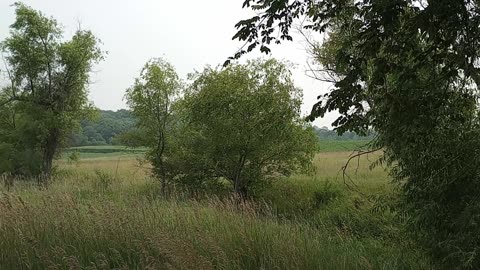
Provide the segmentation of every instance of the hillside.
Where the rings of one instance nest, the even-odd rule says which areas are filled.
[[[130,111],[122,109],[117,111],[104,110],[100,110],[98,117],[94,120],[81,120],[81,130],[69,137],[68,145],[73,147],[78,146],[89,146],[114,144],[113,139],[116,135],[120,134],[132,128],[136,121]]]

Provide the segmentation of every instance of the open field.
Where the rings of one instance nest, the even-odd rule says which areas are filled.
[[[109,152],[103,156],[86,156],[77,163],[69,163],[63,159],[58,162],[59,176],[47,189],[39,189],[31,184],[17,183],[9,190],[2,187],[0,198],[0,269],[431,269],[428,260],[403,231],[403,221],[391,208],[377,202],[376,198],[392,198],[396,196],[385,170],[381,166],[369,171],[370,160],[377,158],[379,153],[360,159],[347,171],[352,178],[346,185],[340,171],[351,152],[333,152],[319,153],[315,159],[315,172],[311,175],[297,175],[276,180],[270,188],[258,191],[255,201],[238,204],[234,198],[227,196],[191,197],[180,192],[168,199],[160,198],[158,184],[148,177],[148,165],[139,163],[134,155],[113,155]]]
[[[345,152],[357,150],[364,148],[369,142],[368,140],[353,140],[349,141],[333,140],[321,140],[319,143],[319,152],[323,153],[326,152]]]
[[[130,148],[125,146],[105,145],[100,146],[87,146],[67,148],[62,156],[62,159],[67,159],[73,153],[77,153],[80,159],[101,159],[126,158],[141,157],[145,152],[147,148]],[[370,141],[366,140],[338,141],[336,140],[324,140],[319,142],[319,152],[323,153],[328,152],[345,152],[357,150],[362,148]]]
[[[80,159],[109,159],[121,157],[122,158],[126,158],[141,157],[145,153],[146,149],[144,148],[131,148],[124,146],[104,145],[106,146],[90,146],[74,147],[66,149],[62,156],[63,159],[67,159],[72,153],[76,153]]]

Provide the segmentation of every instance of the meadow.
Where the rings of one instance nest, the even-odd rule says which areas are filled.
[[[380,166],[370,169],[370,165],[381,153],[375,153],[354,161],[347,171],[349,177],[343,177],[341,169],[359,142],[327,142],[315,158],[313,172],[309,175],[295,175],[273,181],[270,186],[255,192],[255,199],[245,202],[221,192],[192,195],[179,190],[167,199],[160,196],[158,183],[149,176],[147,164],[141,162],[141,149],[130,149],[122,147],[85,147],[71,150],[79,152],[80,159],[74,162],[65,157],[57,162],[58,171],[54,180],[48,187],[39,188],[33,183],[20,181],[9,187],[1,186],[0,205],[0,269],[432,269],[428,258],[404,230],[404,217],[393,207],[398,194],[389,179],[387,171]]]
[[[146,152],[146,148],[139,147],[137,148],[130,148],[125,146],[106,145],[102,146],[88,146],[72,147],[68,148],[63,152],[62,159],[68,159],[71,155],[75,153],[79,159],[109,159],[121,157],[124,158],[140,157]]]

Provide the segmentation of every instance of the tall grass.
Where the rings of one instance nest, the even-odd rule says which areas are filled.
[[[166,268],[181,269],[418,269],[422,266],[414,262],[415,254],[383,246],[328,234],[295,221],[281,221],[268,214],[259,215],[251,205],[238,206],[232,202],[210,201],[206,203],[182,203],[159,201],[126,201],[122,204],[110,201],[98,201],[94,204],[84,203],[67,194],[52,196],[46,193],[42,200],[36,203],[26,202],[19,196],[2,196],[0,203],[0,263],[1,269],[87,269],[162,269]]]
[[[373,206],[357,192],[346,189],[335,176],[338,170],[336,164],[345,160],[345,154],[322,154],[317,158],[317,176],[296,176],[275,182],[271,188],[263,192],[256,202],[240,203],[234,198],[187,199],[181,196],[168,199],[157,198],[157,186],[134,160],[83,161],[76,165],[60,163],[65,173],[46,189],[40,189],[18,182],[8,193],[5,189],[0,196],[0,269],[430,269],[428,261],[412,243],[395,234],[401,233],[401,227],[386,211],[375,215],[371,210]],[[359,185],[363,192],[393,192],[387,186],[385,171],[371,171],[372,179]],[[358,175],[367,174],[366,164],[362,163]],[[360,207],[356,202],[362,200]]]

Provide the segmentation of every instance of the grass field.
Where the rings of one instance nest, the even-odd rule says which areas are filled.
[[[80,159],[109,159],[119,157],[124,158],[141,157],[145,153],[146,149],[144,148],[131,148],[124,146],[104,145],[106,146],[90,146],[74,147],[66,149],[63,154],[62,158],[67,159],[72,153],[76,153]]]
[[[365,148],[365,146],[370,142],[367,140],[354,140],[350,141],[328,140],[324,140],[319,142],[319,152],[344,152],[358,150]]]
[[[137,162],[138,153],[124,153],[122,148],[120,152],[95,153],[86,151],[78,163],[59,160],[59,176],[47,189],[40,189],[28,183],[17,183],[8,191],[2,187],[0,198],[0,269],[432,269],[427,257],[404,232],[403,219],[384,203],[396,196],[385,170],[381,166],[369,171],[370,161],[378,157],[378,153],[362,159],[348,170],[351,180],[347,180],[348,187],[339,173],[351,152],[324,152],[316,155],[314,175],[297,175],[276,180],[269,189],[258,191],[255,201],[238,204],[234,198],[209,196],[194,199],[180,192],[168,199],[159,197],[158,184],[148,177],[148,165]],[[351,144],[347,143],[332,149],[351,148]],[[83,148],[96,151],[103,148]]]
[[[145,152],[147,148],[131,148],[124,146],[104,145],[106,146],[90,146],[74,147],[65,149],[62,159],[67,159],[73,153],[77,153],[80,159],[101,159],[124,158],[141,157]],[[326,140],[319,142],[319,152],[323,153],[326,152],[342,152],[358,150],[363,148],[370,141],[364,140],[347,141]]]

